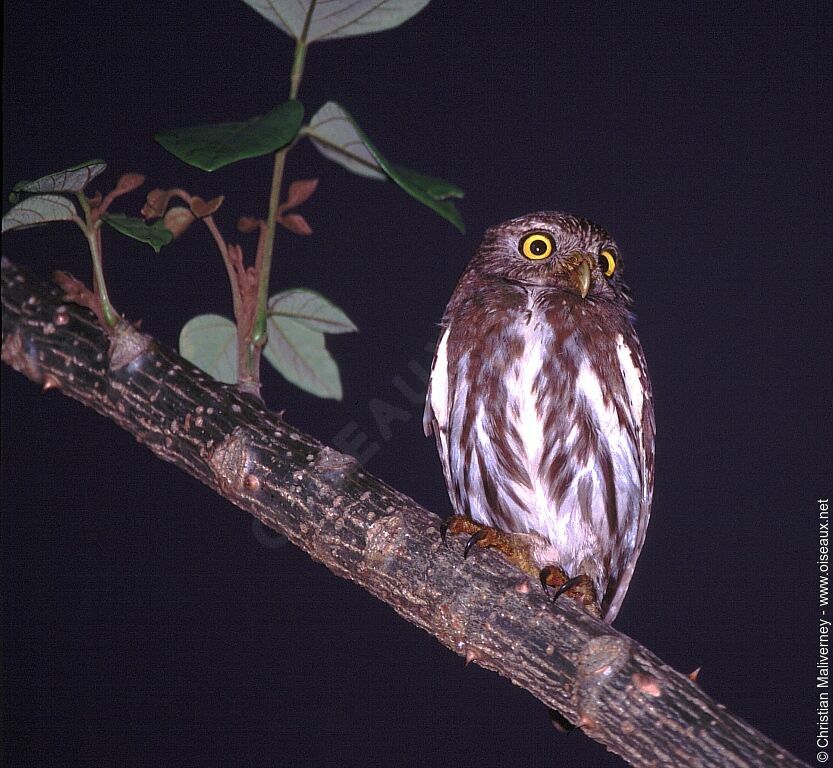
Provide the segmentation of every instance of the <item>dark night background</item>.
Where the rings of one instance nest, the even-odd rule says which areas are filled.
[[[555,207],[585,216],[609,228],[623,249],[655,392],[658,439],[654,512],[644,552],[617,625],[682,672],[701,666],[704,690],[800,757],[815,762],[818,499],[831,492],[831,191],[831,5],[818,3],[456,3],[437,1],[394,32],[312,45],[300,94],[309,116],[327,99],[341,102],[391,160],[462,185],[465,236],[393,186],[352,176],[304,144],[289,156],[288,178],[321,177],[321,188],[302,210],[316,232],[310,239],[280,234],[273,285],[317,288],[346,310],[362,333],[329,339],[346,384],[344,402],[317,401],[266,371],[266,401],[303,429],[328,442],[352,421],[380,448],[367,468],[443,516],[450,510],[432,440],[421,436],[421,411],[396,390],[395,376],[418,387],[446,300],[485,227],[524,212]],[[556,734],[542,705],[509,682],[463,661],[354,585],[336,578],[297,549],[265,540],[249,517],[153,455],[104,419],[57,394],[46,395],[6,366],[2,368],[3,735],[7,765],[282,765],[621,765],[582,733]],[[262,114],[285,97],[293,42],[239,1],[174,3],[4,3],[4,195],[14,183],[99,156],[110,162],[101,189],[125,170],[143,171],[153,186],[182,186],[204,197],[227,195],[219,220],[229,234],[238,214],[264,214],[272,162],[258,158],[209,175],[184,166],[150,140],[155,130]],[[110,233],[104,236],[109,288],[118,308],[169,345],[194,313],[232,311],[224,270],[206,232],[196,229],[161,254]],[[89,261],[80,232],[60,224],[3,237],[4,253],[45,277],[58,267],[89,278]],[[408,412],[384,435],[370,411],[374,398]],[[135,193],[116,208],[136,213],[144,195]]]

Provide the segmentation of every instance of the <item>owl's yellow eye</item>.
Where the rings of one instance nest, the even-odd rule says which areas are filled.
[[[552,239],[548,234],[539,232],[533,232],[523,237],[519,244],[519,249],[522,255],[528,259],[533,260],[542,260],[547,258],[554,252],[554,244]]]
[[[616,269],[616,260],[613,252],[608,249],[603,249],[599,255],[599,266],[604,275],[609,278],[612,277]]]

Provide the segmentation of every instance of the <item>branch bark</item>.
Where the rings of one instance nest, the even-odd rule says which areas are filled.
[[[711,699],[692,681],[664,664],[648,650],[565,600],[553,608],[541,589],[494,552],[484,550],[463,565],[461,540],[440,541],[438,517],[366,472],[352,459],[297,431],[253,397],[215,381],[148,336],[130,328],[108,339],[90,311],[66,300],[57,286],[39,283],[4,258],[2,265],[2,360],[45,389],[55,388],[113,420],[164,460],[173,463],[289,539],[336,574],[357,583],[468,660],[502,674],[581,727],[587,734],[636,766],[796,766],[805,765]]]

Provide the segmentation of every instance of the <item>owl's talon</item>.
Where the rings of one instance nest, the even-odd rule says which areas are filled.
[[[551,600],[554,604],[562,594],[575,587],[587,581],[587,577],[583,575],[579,575],[568,579],[557,589],[555,594]]]
[[[441,535],[456,534],[464,534],[468,536],[464,549],[464,559],[470,555],[473,547],[495,549],[533,579],[541,574],[533,553],[533,536],[529,534],[512,534],[476,522],[468,516],[452,515],[445,520],[440,528]],[[553,575],[548,585],[557,588],[567,580],[567,576],[559,567],[553,566]]]
[[[471,535],[466,544],[464,550],[464,560],[468,557],[472,547],[485,539],[489,534],[489,530],[484,528]]]
[[[474,533],[483,527],[476,524],[470,519],[464,516],[452,515],[445,518],[440,525],[440,537],[443,542],[447,542],[448,533],[452,534],[465,533],[470,534]]]
[[[546,594],[549,594],[549,587],[560,589],[568,579],[567,575],[560,566],[548,565],[541,569],[538,574],[541,583]]]
[[[598,616],[600,612],[597,597],[596,590],[592,581],[586,574],[580,574],[573,577],[568,577],[567,573],[560,567],[556,565],[549,565],[540,570],[539,578],[547,595],[550,587],[556,589],[552,600],[553,605],[564,594],[577,602],[592,614]]]

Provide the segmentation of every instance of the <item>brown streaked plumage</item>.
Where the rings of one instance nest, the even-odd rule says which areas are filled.
[[[555,564],[568,576],[587,575],[594,589],[603,615],[612,622],[621,605],[643,543],[651,506],[654,456],[654,421],[650,384],[641,347],[635,333],[618,248],[604,229],[567,213],[541,212],[513,219],[489,229],[457,285],[447,307],[432,370],[424,421],[426,433],[434,432],[449,492],[456,514],[511,534],[522,534],[539,569]]]

